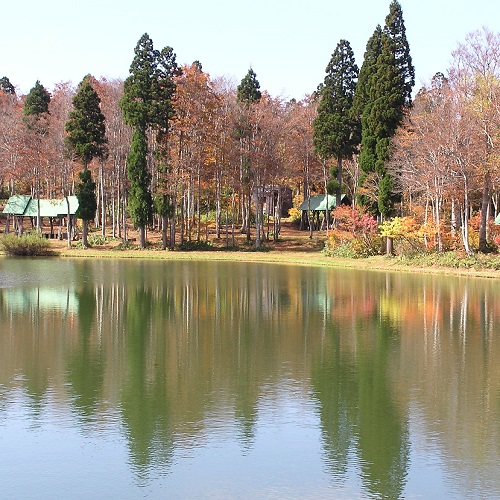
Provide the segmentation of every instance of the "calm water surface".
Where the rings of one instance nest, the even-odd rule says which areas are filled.
[[[0,498],[111,498],[500,498],[500,281],[321,269],[280,265],[173,261],[30,260],[0,259]]]

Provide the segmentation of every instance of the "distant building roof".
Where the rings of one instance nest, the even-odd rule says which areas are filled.
[[[14,195],[9,198],[3,212],[4,214],[19,215],[17,216],[23,215],[31,198],[30,196],[22,195]]]
[[[67,200],[69,201],[70,211],[70,215],[74,215],[79,206],[77,196],[69,196],[62,199],[40,199],[40,217],[65,217],[68,213]],[[3,213],[20,216],[37,217],[38,213],[38,201],[37,199],[22,195],[15,195],[10,197],[3,211]]]
[[[326,211],[327,195],[314,195],[307,199],[299,206],[298,210]],[[328,209],[330,210],[336,206],[336,199],[335,195],[328,195]],[[341,198],[342,202],[348,202],[348,199],[344,193]]]
[[[496,217],[494,222],[495,222],[496,225],[500,225],[500,212]]]

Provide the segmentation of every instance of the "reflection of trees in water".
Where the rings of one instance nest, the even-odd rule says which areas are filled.
[[[168,470],[178,447],[198,445],[211,430],[213,414],[235,424],[243,452],[254,446],[259,404],[266,387],[278,384],[284,375],[306,385],[310,376],[319,407],[326,460],[334,478],[347,478],[354,453],[368,494],[394,496],[402,494],[408,462],[408,408],[415,404],[422,412],[423,425],[438,431],[459,469],[469,457],[478,435],[489,434],[488,445],[473,453],[477,465],[485,455],[498,457],[500,426],[499,346],[494,323],[500,315],[497,289],[490,283],[405,275],[343,272],[273,266],[202,263],[95,263],[88,262],[88,270],[75,263],[84,279],[74,282],[76,311],[43,309],[26,298],[23,315],[11,308],[4,292],[0,289],[0,384],[11,388],[15,377],[43,411],[48,391],[62,395],[71,388],[73,410],[86,422],[105,418],[101,408],[119,408],[129,445],[131,462],[139,477],[145,478],[153,470]],[[64,383],[55,388],[54,374],[64,374]]]
[[[373,333],[376,342],[366,348],[363,344],[357,357],[357,362],[359,377],[359,436],[358,447],[363,478],[370,493],[388,498],[399,498],[403,490],[409,462],[409,438],[407,414],[401,410],[395,401],[390,372],[394,356],[394,348],[399,338],[397,330],[388,318],[380,317],[375,320]]]
[[[76,291],[79,306],[78,317],[77,340],[72,352],[68,354],[67,368],[66,372],[68,381],[74,396],[71,401],[80,416],[85,420],[91,420],[99,410],[99,404],[102,398],[102,392],[104,380],[105,360],[101,344],[94,341],[93,336],[96,329],[96,289],[87,275],[92,272],[88,262],[84,262],[84,266],[79,276],[80,282]]]
[[[329,348],[314,366],[312,380],[315,396],[318,400],[324,445],[328,465],[337,481],[348,480],[348,467],[353,455],[357,456],[362,478],[367,490],[376,497],[398,498],[404,489],[409,460],[408,424],[404,415],[394,400],[390,375],[390,362],[394,345],[398,342],[397,331],[390,321],[375,314],[369,318],[365,318],[358,331],[350,331],[345,324],[334,320],[326,325],[328,336]],[[353,335],[358,337],[356,352],[351,352],[344,339]]]
[[[151,467],[160,468],[170,463],[173,452],[173,432],[169,399],[165,389],[166,368],[164,363],[158,361],[155,355],[153,341],[153,334],[161,336],[165,332],[153,332],[152,323],[158,304],[158,298],[145,282],[144,274],[139,269],[137,275],[127,277],[133,285],[127,289],[120,330],[126,342],[127,375],[121,393],[121,410],[130,446],[131,459],[139,476],[143,478]]]

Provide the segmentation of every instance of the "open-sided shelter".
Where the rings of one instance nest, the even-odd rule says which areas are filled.
[[[68,196],[61,199],[39,199],[40,213],[40,218],[49,218],[50,228],[50,236],[53,237],[53,223],[54,219],[59,219],[61,225],[63,218],[68,217],[69,212],[70,219],[74,219],[75,214],[79,206],[77,196]],[[6,228],[7,232],[10,224],[10,218],[12,217],[14,221],[14,229],[22,231],[22,222],[24,217],[28,217],[32,220],[38,216],[38,199],[25,195],[14,195],[9,198],[3,211],[8,217]]]
[[[302,211],[302,221],[309,220],[318,228],[320,227],[320,214],[325,214],[327,210],[330,211],[336,207],[336,195],[314,195],[305,199],[302,204],[298,208],[298,210]],[[341,197],[341,205],[348,205],[351,203],[347,196],[344,193]]]

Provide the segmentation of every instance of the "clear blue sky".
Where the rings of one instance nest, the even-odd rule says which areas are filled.
[[[145,31],[150,35],[156,48],[173,47],[179,64],[190,63],[198,59],[211,77],[228,76],[238,83],[252,66],[263,89],[273,95],[299,99],[312,92],[323,79],[326,66],[339,40],[347,39],[353,48],[358,66],[362,64],[365,47],[377,24],[383,25],[391,0],[253,0],[248,2],[233,0],[149,0],[87,0],[83,2],[70,0],[26,0],[20,3],[9,1],[3,6],[0,21],[0,76],[6,76],[24,94],[39,80],[50,91],[57,82],[70,81],[76,85],[88,72],[96,77],[126,78],[137,41]],[[451,53],[467,34],[484,26],[496,32],[500,29],[500,2],[493,0],[401,0],[410,49],[416,71],[416,91],[438,71],[446,72],[451,63]]]

